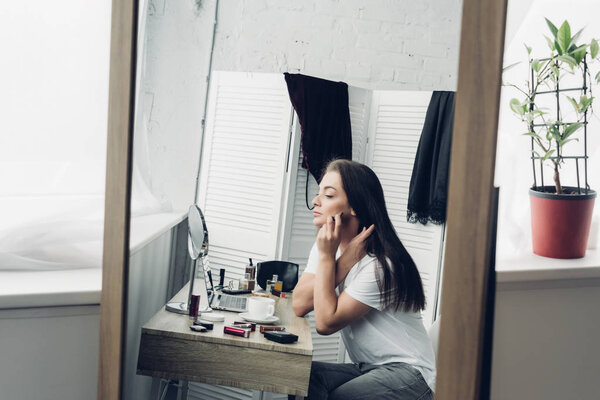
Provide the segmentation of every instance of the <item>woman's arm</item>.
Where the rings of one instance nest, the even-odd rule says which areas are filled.
[[[368,229],[363,228],[362,232],[352,239],[345,250],[336,261],[335,272],[335,287],[337,287],[345,278],[354,265],[360,261],[366,254],[365,247],[365,241],[371,234],[375,225],[371,225]],[[300,278],[294,290],[292,301],[294,313],[298,316],[303,316],[314,309],[314,302],[313,298],[315,278],[315,274],[309,273],[304,273]]]
[[[292,307],[294,312],[297,316],[301,317],[313,310],[313,295],[315,274],[309,273],[303,273],[294,289],[292,299]]]
[[[354,299],[345,292],[342,292],[338,298],[335,289],[335,260],[328,254],[319,257],[319,267],[315,276],[314,293],[314,303],[316,330],[319,334],[326,335],[333,334],[363,316],[373,308]]]
[[[319,252],[319,258],[317,271],[315,275],[314,290],[313,294],[316,329],[318,333],[325,335],[334,333],[363,316],[373,308],[354,299],[345,292],[338,297],[335,291],[335,278],[336,272],[335,255],[341,239],[340,235],[341,227],[341,216],[337,214],[335,221],[331,216],[319,231],[317,238],[317,245]]]

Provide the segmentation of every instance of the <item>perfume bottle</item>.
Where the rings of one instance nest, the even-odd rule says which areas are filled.
[[[271,280],[267,280],[266,285],[266,290],[269,294],[273,291],[281,292],[282,290],[282,281],[278,281],[278,275],[274,274]]]
[[[257,266],[254,266],[251,258],[249,258],[249,263],[245,268],[244,281],[244,286],[246,286],[246,289],[253,290],[255,289],[256,267]]]

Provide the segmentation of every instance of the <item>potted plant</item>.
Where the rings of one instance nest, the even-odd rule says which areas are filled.
[[[593,98],[591,89],[592,79],[589,65],[598,61],[599,43],[594,39],[587,43],[578,43],[582,29],[572,35],[570,24],[566,21],[558,28],[546,18],[551,35],[545,36],[550,51],[546,58],[532,58],[532,48],[526,45],[531,75],[524,87],[508,84],[521,92],[523,99],[510,99],[510,109],[525,123],[527,131],[523,134],[531,137],[531,154],[534,182],[529,192],[531,205],[533,250],[538,255],[555,258],[582,258],[585,254],[596,193],[587,183],[587,136],[588,112],[592,111]],[[575,162],[577,185],[565,186],[561,180],[561,167],[567,162]],[[569,155],[564,150],[580,139],[583,134],[583,154]],[[543,165],[550,165],[553,172],[553,185],[544,185]],[[540,106],[542,96],[551,96],[552,107],[546,108]],[[581,78],[580,85],[563,85],[564,79]],[[573,108],[571,112],[564,112],[566,102]],[[595,83],[600,83],[600,72],[594,76]],[[579,179],[583,168],[584,184]],[[539,167],[539,175],[535,172]]]

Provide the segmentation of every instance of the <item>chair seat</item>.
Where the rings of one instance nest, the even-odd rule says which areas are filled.
[[[279,280],[282,281],[283,285],[282,290],[285,292],[289,292],[294,289],[298,281],[298,277],[299,265],[297,264],[285,261],[267,261],[263,262],[257,263],[257,269],[256,282],[262,289],[266,289],[266,281],[271,279],[273,275],[277,275]]]

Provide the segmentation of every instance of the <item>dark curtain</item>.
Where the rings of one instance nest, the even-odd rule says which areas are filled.
[[[302,167],[308,170],[319,183],[324,168],[330,160],[337,158],[352,159],[352,144],[350,118],[348,104],[348,84],[341,82],[336,82],[299,74],[284,73],[291,102],[298,116],[302,132],[301,145],[303,156]]]
[[[411,223],[425,223],[443,224],[446,219],[446,211],[450,156],[453,126],[455,93],[450,91],[434,91],[428,108],[416,155],[410,183],[407,211],[407,221]]]

